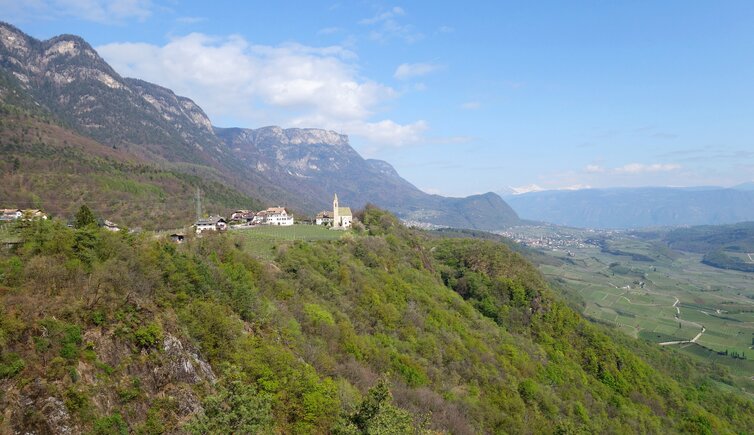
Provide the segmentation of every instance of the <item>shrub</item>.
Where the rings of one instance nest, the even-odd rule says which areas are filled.
[[[25,362],[18,354],[14,353],[9,353],[1,356],[0,359],[0,379],[5,378],[9,378],[14,376],[21,372],[25,367]]]
[[[163,334],[162,328],[158,323],[153,322],[145,326],[138,328],[134,333],[134,337],[137,345],[142,348],[154,348],[161,342]]]
[[[117,413],[112,415],[98,418],[93,422],[92,435],[112,435],[117,434],[124,435],[128,435],[128,426],[120,414]]]

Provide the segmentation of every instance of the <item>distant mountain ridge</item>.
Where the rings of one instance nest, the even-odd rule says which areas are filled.
[[[570,191],[542,191],[507,197],[508,202],[522,218],[576,227],[621,229],[664,226],[729,224],[739,222],[754,220],[754,191],[743,188],[729,188],[709,187],[689,188],[646,187],[636,188],[588,189]]]
[[[62,35],[43,41],[35,40],[10,24],[0,23],[0,102],[46,113],[79,133],[153,163],[226,184],[232,188],[271,204],[285,205],[303,213],[310,214],[329,207],[333,192],[338,192],[343,202],[357,208],[370,202],[393,211],[402,218],[446,226],[494,230],[518,223],[517,214],[501,199],[491,192],[484,197],[450,198],[426,194],[401,177],[388,163],[375,160],[365,160],[350,146],[347,136],[320,129],[285,129],[278,127],[251,129],[213,127],[209,118],[196,103],[163,87],[137,79],[123,78],[106,63],[87,42],[78,36]]]
[[[499,229],[518,223],[518,216],[500,197],[493,193],[462,198],[449,198],[425,193],[401,177],[389,163],[373,159],[365,160],[350,146],[347,136],[319,129],[284,129],[274,126],[255,129],[215,128],[215,132],[238,159],[270,179],[275,180],[286,190],[303,192],[306,198],[322,203],[329,203],[333,192],[338,192],[341,202],[359,208],[370,202],[389,209],[404,219],[446,226],[480,229]]]

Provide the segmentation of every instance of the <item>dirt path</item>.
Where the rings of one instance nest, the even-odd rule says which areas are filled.
[[[703,326],[702,329],[695,337],[690,340],[673,341],[657,343],[661,346],[663,346],[679,344],[696,343],[696,342],[703,334],[706,330]]]

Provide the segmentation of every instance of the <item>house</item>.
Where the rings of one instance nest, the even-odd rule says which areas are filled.
[[[292,215],[288,214],[286,208],[277,206],[279,207],[271,207],[257,213],[251,221],[252,225],[258,224],[262,225],[289,226],[294,224],[294,219]]]
[[[45,213],[38,209],[25,209],[27,210],[22,210],[23,216],[25,220],[33,220],[40,219],[44,220],[48,219],[48,217]]]
[[[329,211],[323,211],[319,213],[318,213],[315,218],[315,224],[318,225],[322,225],[331,226],[333,222],[333,213]]]
[[[340,228],[345,229],[350,228],[353,220],[353,216],[350,207],[340,207],[339,204],[337,194],[335,194],[333,202],[332,223],[333,228]]]
[[[252,219],[250,223],[252,225],[260,225],[264,224],[265,221],[267,216],[267,212],[265,211],[261,211],[257,213],[256,213]]]
[[[170,237],[171,241],[172,241],[179,244],[183,243],[185,240],[185,234],[181,233],[173,233],[175,234],[171,234]]]
[[[243,221],[248,222],[252,221],[255,216],[254,212],[250,210],[237,210],[232,213],[230,217],[231,221]]]
[[[210,217],[197,220],[194,226],[196,227],[196,233],[200,234],[205,231],[223,231],[227,229],[227,223],[223,217],[215,215],[217,216],[210,216]]]
[[[18,209],[0,209],[0,221],[11,221],[19,219],[23,216],[22,210]]]
[[[9,221],[21,219],[27,221],[39,219],[48,219],[47,215],[39,209],[27,209],[23,210],[19,209],[0,209],[0,221]]]
[[[105,229],[109,231],[116,232],[120,231],[120,229],[117,224],[114,223],[108,220],[103,220],[101,226]]]

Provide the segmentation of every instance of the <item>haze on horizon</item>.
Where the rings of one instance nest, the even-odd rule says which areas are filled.
[[[730,185],[751,181],[754,175],[752,58],[754,5],[750,2],[692,3],[679,1],[612,4],[595,2],[481,3],[477,4],[306,2],[295,5],[214,3],[137,0],[43,0],[28,2],[0,0],[0,18],[43,40],[65,32],[83,36],[122,75],[152,81],[195,100],[218,126],[260,127],[266,125],[329,128],[349,135],[355,148],[365,156],[388,160],[403,176],[427,192],[458,196],[488,191],[587,187]]]

